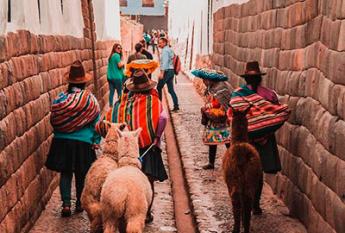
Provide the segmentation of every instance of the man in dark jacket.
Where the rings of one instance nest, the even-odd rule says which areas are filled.
[[[146,49],[145,45],[146,43],[144,39],[143,39],[139,42],[143,45],[142,54],[146,56],[146,58],[152,60],[153,58],[152,54]]]

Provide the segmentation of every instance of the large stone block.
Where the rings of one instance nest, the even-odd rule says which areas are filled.
[[[9,115],[2,120],[0,122],[0,129],[1,135],[0,144],[1,150],[11,143],[14,139],[16,136],[16,126],[15,117],[13,113],[10,113]]]
[[[345,72],[345,52],[338,52],[330,51],[329,54],[330,54],[328,63],[329,71],[329,77],[334,83],[339,84],[345,84],[344,74]]]
[[[27,55],[25,56],[18,57],[14,57],[10,60],[9,64],[10,66],[11,71],[10,69],[11,74],[15,77],[17,81],[21,81],[27,77],[35,75],[39,73],[37,57],[33,55]]]
[[[334,137],[333,146],[335,153],[340,159],[345,160],[345,145],[344,141],[345,139],[345,123],[343,120],[339,120],[335,125],[334,132],[333,131]]]
[[[5,36],[0,36],[0,63],[6,61],[7,59],[7,40]]]
[[[341,23],[340,28],[338,41],[338,45],[337,50],[340,51],[345,51],[345,20],[342,20]],[[345,7],[345,2],[344,5]]]
[[[306,32],[305,37],[307,45],[316,42],[320,40],[321,27],[322,23],[322,16],[319,16],[315,18],[307,21],[306,26]]]
[[[345,177],[345,161],[340,159],[337,160],[336,173],[335,180],[336,186],[336,190],[335,190],[341,200],[345,203],[345,181],[344,183]]]

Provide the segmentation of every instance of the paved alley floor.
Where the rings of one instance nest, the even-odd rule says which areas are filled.
[[[175,89],[179,98],[180,106],[181,110],[177,113],[172,113],[172,118],[181,154],[193,205],[199,230],[202,233],[210,232],[217,233],[222,233],[231,232],[232,228],[233,220],[231,208],[231,203],[224,180],[222,176],[221,163],[222,156],[225,151],[225,146],[219,146],[217,156],[216,169],[213,171],[205,171],[200,168],[208,162],[208,147],[203,144],[201,138],[203,130],[201,123],[201,118],[200,109],[203,104],[203,100],[197,93],[192,83],[183,75],[178,75]],[[281,200],[277,198],[272,192],[269,186],[265,184],[261,203],[264,213],[262,216],[252,218],[252,233],[306,233],[306,229],[299,221],[288,216],[288,210]],[[169,95],[170,106],[173,106]]]
[[[86,212],[78,214],[74,214],[69,218],[60,218],[61,204],[59,191],[58,187],[54,192],[51,199],[42,213],[40,217],[29,233],[85,233],[89,232],[89,221]],[[173,207],[173,203],[170,185],[170,180],[167,180],[161,183],[157,182],[155,185],[155,200],[153,206],[154,222],[147,225],[144,232],[147,233],[167,233],[176,232]],[[163,156],[166,167],[168,170],[166,154],[164,152]],[[161,148],[165,148],[164,142]],[[73,188],[73,196],[75,192]],[[72,209],[74,206],[72,202]]]

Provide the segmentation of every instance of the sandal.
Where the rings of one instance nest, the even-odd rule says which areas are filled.
[[[202,169],[207,170],[213,170],[215,168],[213,164],[206,164],[208,165],[204,165],[202,168]]]
[[[62,210],[61,211],[61,216],[64,217],[70,217],[71,215],[71,210],[70,206],[63,206]]]
[[[149,212],[146,216],[145,223],[147,224],[152,223],[154,218],[151,212]]]

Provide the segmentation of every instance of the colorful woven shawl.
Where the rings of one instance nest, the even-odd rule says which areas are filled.
[[[72,88],[73,93],[61,92],[58,96],[53,102],[51,109],[51,116],[50,120],[52,125],[55,130],[68,133],[76,131],[81,129],[87,125],[94,121],[100,112],[100,108],[96,99],[89,91],[76,88]]]
[[[111,116],[107,115],[106,118],[112,122],[123,123],[127,123],[129,129],[132,130],[138,129],[139,127],[143,128],[139,138],[139,144],[140,148],[144,148],[151,145],[153,143],[159,120],[159,118],[163,108],[157,92],[154,88],[149,94],[131,93],[122,95],[121,101],[115,103],[114,107],[111,112]]]
[[[244,109],[248,107],[248,103],[253,105],[247,115],[248,121],[248,132],[250,138],[257,138],[265,136],[270,133],[273,133],[282,126],[285,121],[288,120],[290,112],[287,105],[273,104],[251,90],[247,86],[242,86],[233,92],[232,97],[230,103],[233,108],[238,109]],[[232,112],[230,107],[228,113],[228,117],[231,122],[232,119]]]

